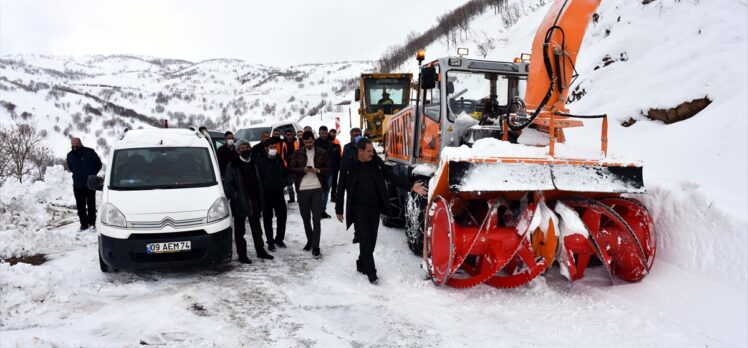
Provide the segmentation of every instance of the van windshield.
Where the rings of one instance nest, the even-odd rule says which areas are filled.
[[[185,147],[162,147],[158,148],[139,148],[115,150],[111,172],[109,188],[115,190],[139,190],[180,188],[213,186],[217,184],[211,159],[207,148]]]

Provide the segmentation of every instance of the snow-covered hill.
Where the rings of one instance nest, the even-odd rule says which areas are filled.
[[[251,64],[236,59],[216,59],[193,63],[181,60],[130,56],[92,56],[72,57],[23,55],[25,56],[2,56],[0,63],[0,123],[8,123],[14,118],[27,118],[35,120],[39,128],[47,131],[47,144],[57,157],[62,157],[68,150],[68,135],[80,136],[86,144],[106,153],[112,137],[126,127],[133,128],[155,126],[167,119],[170,126],[205,125],[212,129],[233,130],[256,124],[268,124],[287,119],[298,120],[304,116],[336,111],[347,113],[357,75],[371,69],[372,62],[345,62],[279,67]]]
[[[95,233],[76,231],[71,206],[70,179],[59,166],[49,171],[47,183],[5,183],[0,196],[0,257],[43,252],[52,260],[40,266],[0,264],[0,346],[84,346],[156,344],[170,346],[475,346],[746,347],[748,341],[748,81],[748,1],[657,0],[653,1],[604,1],[590,26],[577,63],[579,95],[569,107],[577,114],[610,114],[610,151],[644,160],[646,195],[637,196],[652,210],[658,233],[658,252],[652,271],[641,283],[609,285],[600,269],[593,269],[572,287],[554,271],[519,289],[505,291],[483,286],[465,290],[435,288],[419,267],[421,260],[408,252],[402,231],[381,228],[376,254],[382,284],[372,288],[353,268],[357,248],[350,244],[350,235],[337,221],[323,220],[322,260],[312,260],[301,249],[304,237],[294,205],[289,212],[288,249],[277,251],[276,260],[249,265],[170,272],[140,272],[105,275],[98,272]],[[278,69],[225,60],[197,63],[129,57],[23,57],[4,57],[0,64],[0,100],[14,103],[16,116],[29,111],[49,133],[49,143],[65,141],[64,130],[79,132],[74,113],[92,117],[86,142],[92,143],[126,123],[139,128],[154,120],[120,115],[92,96],[153,118],[188,123],[190,114],[201,114],[219,123],[224,109],[229,116],[226,128],[279,119],[290,110],[292,118],[307,113],[323,99],[333,104],[352,99],[350,81],[371,63],[343,63]],[[549,0],[510,1],[503,16],[490,11],[476,18],[462,36],[473,57],[507,61],[529,50],[535,31],[550,4]],[[706,96],[712,103],[690,119],[668,124],[648,118],[651,109],[668,109]],[[599,123],[589,122],[589,127],[566,133],[571,146],[598,144]],[[427,48],[427,59],[455,54],[456,47],[442,40]],[[315,126],[333,121],[329,113],[322,117],[306,117],[301,123]],[[52,92],[55,83],[89,95]],[[102,111],[101,120],[93,111],[85,112],[86,104]],[[263,114],[266,105],[276,103],[276,112]],[[67,143],[54,145],[58,155],[66,151]],[[400,70],[416,71],[414,59]],[[7,105],[0,113],[0,121],[8,121]],[[100,122],[115,119],[113,127]]]

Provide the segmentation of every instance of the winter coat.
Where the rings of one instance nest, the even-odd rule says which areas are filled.
[[[287,178],[288,174],[287,171],[279,154],[272,158],[270,158],[265,152],[264,154],[259,155],[256,162],[256,166],[261,185],[265,192],[274,192],[283,191],[287,185]]]
[[[283,154],[283,159],[287,167],[289,166],[293,158],[295,152],[299,147],[299,142],[294,138],[292,138],[285,141],[285,151]]]
[[[331,167],[332,171],[338,171],[341,165],[341,161],[342,149],[339,141],[336,139],[330,142],[329,141],[330,149],[329,154]]]
[[[239,157],[238,153],[232,148],[227,145],[222,145],[217,151],[217,158],[219,165],[220,172],[222,176],[225,175],[226,168],[231,161]]]
[[[358,170],[360,162],[355,158],[344,160],[341,166],[340,175],[338,182],[335,210],[337,215],[342,215],[345,203],[345,207],[346,229],[352,225],[354,213],[356,207],[353,203],[356,201],[355,195],[356,185],[361,184],[367,185],[374,184],[376,188],[378,197],[373,197],[370,199],[378,199],[380,204],[380,211],[391,216],[388,193],[385,183],[385,180],[406,191],[411,190],[411,184],[407,178],[403,178],[394,174],[389,166],[385,165],[380,157],[374,156],[372,159],[374,183],[358,183]],[[346,200],[344,194],[347,192],[348,196]]]
[[[307,165],[306,147],[302,147],[294,153],[294,156],[288,169],[289,173],[293,176],[295,186],[297,191],[299,190],[302,179],[306,173],[305,169]],[[327,151],[320,149],[315,146],[314,167],[320,170],[317,176],[324,191],[328,191],[329,188],[327,180],[327,176],[330,175],[330,165]]]
[[[231,211],[234,216],[253,216],[252,212],[261,210],[260,203],[261,199],[260,184],[256,174],[255,162],[248,163],[251,167],[250,172],[255,174],[255,178],[250,178],[251,187],[247,187],[243,175],[241,166],[247,164],[237,157],[228,164],[223,179],[223,186],[226,197],[230,200]]]
[[[71,150],[67,155],[67,168],[72,172],[74,188],[82,188],[87,187],[87,180],[90,175],[95,175],[102,169],[102,163],[99,156],[97,154],[93,149],[87,147],[83,147],[78,154],[77,152]]]
[[[343,152],[341,160],[341,163],[346,160],[350,160],[355,158],[357,153],[357,144],[352,141],[343,146]]]

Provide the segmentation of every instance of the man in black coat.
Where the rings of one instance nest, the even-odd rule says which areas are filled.
[[[225,134],[226,143],[217,149],[217,158],[219,165],[220,172],[221,176],[224,176],[227,165],[233,160],[239,157],[238,153],[235,148],[234,144],[235,138],[231,131],[227,131]]]
[[[361,128],[352,128],[350,131],[350,142],[344,145],[342,157],[341,162],[356,157],[357,152],[356,141],[357,143],[357,138],[361,136]]]
[[[96,212],[95,191],[87,188],[87,180],[90,175],[96,175],[102,167],[102,163],[99,157],[93,149],[83,146],[80,138],[71,138],[71,150],[67,155],[67,168],[72,172],[73,180],[73,190],[80,222],[80,230],[86,230],[91,226],[95,226],[96,216]]]
[[[338,176],[340,168],[341,162],[342,150],[339,139],[336,139],[337,133],[336,129],[331,129],[328,133],[329,144],[331,148],[329,153],[331,168],[331,195],[330,199],[333,203],[336,197]]]
[[[261,133],[261,141],[253,146],[251,148],[251,155],[250,160],[255,161],[257,157],[258,156],[265,151],[264,144],[270,137],[270,132],[266,131],[265,131]]]
[[[285,151],[283,155],[283,159],[285,163],[286,169],[291,162],[293,158],[294,153],[300,147],[299,144],[300,139],[297,140],[292,129],[288,129],[286,132],[284,141],[286,146],[285,147]],[[286,190],[289,196],[288,203],[295,203],[295,192],[292,178],[289,174]]]
[[[245,221],[249,222],[257,257],[261,259],[273,259],[274,257],[265,251],[262,236],[262,230],[260,225],[261,203],[260,183],[254,163],[251,159],[251,152],[249,143],[244,140],[240,140],[237,145],[239,156],[228,164],[223,180],[223,185],[226,196],[230,201],[231,210],[234,217],[234,236],[239,262],[250,264],[251,260],[247,257],[247,245],[244,235],[246,231]]]
[[[360,255],[356,262],[357,270],[361,273],[366,274],[371,283],[376,283],[378,279],[373,254],[376,244],[380,214],[389,213],[388,194],[385,184],[385,180],[405,190],[411,190],[423,196],[428,192],[420,182],[410,185],[408,179],[399,177],[393,174],[391,170],[379,157],[374,155],[373,144],[367,139],[360,139],[357,145],[357,153],[355,158],[343,162],[340,174],[340,178],[336,201],[336,214],[339,221],[346,221],[346,230],[353,224],[359,240]],[[343,199],[346,192],[348,196],[347,200]],[[345,205],[345,220],[343,214]]]
[[[320,126],[318,132],[319,130],[319,137],[315,141],[314,145],[316,149],[322,150],[326,152],[331,165],[332,165],[332,153],[333,151],[332,144],[328,137],[328,128],[325,126]],[[322,193],[321,210],[321,216],[323,219],[332,218],[326,211],[328,201],[329,197],[329,190],[332,183],[332,179],[331,172],[328,172],[326,177],[327,189]]]
[[[269,251],[275,251],[277,246],[282,248],[286,247],[284,241],[287,213],[286,203],[284,197],[284,190],[288,181],[287,171],[284,165],[282,154],[278,153],[276,145],[280,140],[271,137],[265,144],[265,153],[258,155],[256,166],[262,189],[263,222]],[[277,232],[274,238],[273,227],[273,211],[277,220]]]

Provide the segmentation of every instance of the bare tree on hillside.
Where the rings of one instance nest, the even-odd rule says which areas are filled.
[[[21,183],[24,177],[32,173],[35,168],[35,162],[48,162],[48,149],[42,145],[41,141],[42,137],[37,130],[35,122],[20,121],[10,126],[0,126],[0,147],[7,158],[4,162],[8,164],[8,176],[13,176]],[[43,169],[39,175],[43,178]]]

